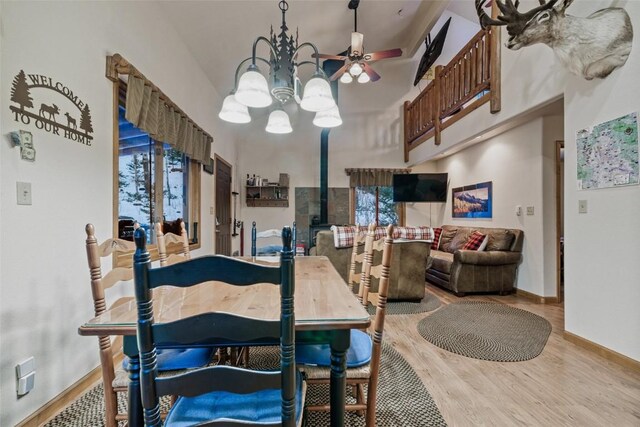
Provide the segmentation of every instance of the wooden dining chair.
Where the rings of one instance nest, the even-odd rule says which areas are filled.
[[[354,243],[352,249],[350,267],[348,276],[349,280],[349,285],[353,293],[358,292],[359,300],[362,292],[362,287],[360,285],[364,271],[364,259],[371,243],[367,244],[367,239],[369,235],[373,236],[374,234],[369,233],[369,228],[374,227],[373,233],[375,233],[375,224],[370,224],[367,231],[361,231],[357,225],[354,234]],[[358,271],[358,264],[360,265],[360,269]]]
[[[95,227],[91,224],[87,224],[85,228],[86,234],[86,248],[90,277],[95,316],[99,316],[107,310],[132,300],[133,296],[122,297],[111,304],[107,303],[105,296],[105,291],[116,286],[123,287],[125,282],[133,280],[133,267],[116,267],[103,275],[101,259],[116,254],[133,253],[136,245],[132,242],[116,238],[110,238],[99,244],[95,234]],[[127,412],[118,412],[118,393],[127,392],[129,381],[127,369],[128,359],[124,357],[123,364],[115,363],[114,357],[122,351],[121,342],[117,347],[113,344],[111,336],[99,336],[99,348],[104,391],[106,427],[117,427],[119,421],[127,419]],[[196,367],[208,364],[212,357],[213,349],[203,349],[199,348],[186,351],[179,349],[161,349],[159,356],[161,370],[183,369]],[[137,222],[134,227],[138,228]]]
[[[270,245],[258,249],[257,244],[258,239],[263,238],[277,237],[279,234],[279,230],[275,229],[271,229],[258,232],[255,221],[252,222],[251,241],[251,256],[255,258],[256,256],[263,255],[274,254],[278,252],[282,249],[280,245]],[[294,220],[292,230],[292,243],[295,257],[297,232],[296,223]],[[263,253],[259,253],[262,249]]]
[[[188,235],[184,222],[180,220],[180,236],[170,232],[164,234],[162,223],[158,222],[155,225],[156,240],[160,265],[165,266],[190,259],[190,255]],[[172,246],[179,246],[179,251],[176,253],[170,253],[169,255],[166,248]]]
[[[164,426],[217,425],[233,426],[248,425],[295,426],[301,423],[306,383],[295,366],[295,331],[294,296],[295,282],[290,228],[286,227],[282,230],[283,249],[280,256],[280,266],[266,266],[218,255],[205,256],[165,267],[151,268],[150,255],[146,248],[146,237],[143,228],[135,231],[134,277],[138,315],[137,329],[141,369],[140,373],[144,424],[148,427],[158,427],[162,425],[159,408],[159,397],[165,395],[180,395],[166,417]],[[189,287],[210,281],[224,282],[232,286],[249,286],[257,284],[272,284],[280,287],[280,315],[278,320],[257,319],[224,312],[181,312],[183,318],[165,323],[156,323],[153,314],[152,290],[164,286]],[[256,342],[256,341],[280,343],[280,371],[263,372],[222,365],[211,366],[169,376],[159,377],[155,355],[158,347],[169,344],[189,347],[201,343]]]
[[[389,278],[393,244],[393,226],[389,225],[386,230],[386,235],[382,242],[383,247],[376,312],[373,324],[373,332],[372,336],[360,330],[351,330],[351,344],[346,356],[347,362],[347,385],[352,385],[357,403],[346,405],[346,410],[352,411],[365,412],[367,427],[375,427],[376,402],[382,344]],[[330,347],[326,344],[298,344],[296,348],[296,361],[299,367],[305,374],[309,385],[320,384],[328,384],[330,380]],[[307,406],[308,411],[330,411],[330,405]],[[367,268],[367,264],[373,257],[364,257],[363,271]],[[367,238],[374,239],[368,232]],[[364,388],[367,384],[366,399]]]

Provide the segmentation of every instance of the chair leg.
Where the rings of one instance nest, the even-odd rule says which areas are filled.
[[[356,400],[358,404],[366,404],[364,392],[364,388],[363,384],[356,384]],[[361,410],[356,411],[356,412],[358,416],[362,416],[365,415],[365,411]]]

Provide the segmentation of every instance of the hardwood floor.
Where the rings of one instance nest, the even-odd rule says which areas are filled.
[[[448,424],[454,426],[640,426],[640,372],[620,366],[563,339],[564,311],[561,304],[536,304],[521,296],[468,296],[462,299],[427,283],[427,290],[437,295],[444,304],[459,300],[474,300],[500,302],[538,314],[551,322],[553,330],[541,355],[529,361],[507,363],[476,360],[445,351],[429,343],[418,334],[415,324],[430,313],[401,316],[386,316],[384,341],[392,344],[410,363],[424,382]]]

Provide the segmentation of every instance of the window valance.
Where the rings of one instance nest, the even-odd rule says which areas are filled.
[[[352,168],[348,169],[345,169],[346,174],[350,177],[350,187],[375,186],[391,186],[392,184],[394,174],[406,174],[410,173],[410,169],[401,169],[359,168]]]
[[[213,138],[192,120],[158,88],[134,67],[118,54],[107,57],[107,77],[116,82],[119,74],[128,74],[125,118],[135,126],[146,132],[155,139],[167,143],[176,149],[184,153],[192,159],[205,164],[209,164]]]

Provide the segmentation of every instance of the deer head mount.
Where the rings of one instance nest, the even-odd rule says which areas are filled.
[[[564,13],[574,0],[539,0],[540,5],[526,12],[518,11],[519,0],[495,0],[501,13],[495,20],[483,10],[488,0],[475,0],[476,9],[482,28],[490,26],[505,26],[510,37],[506,45],[508,49],[515,50],[538,43],[543,43],[552,48],[563,65],[573,73],[582,76],[588,80],[607,77],[613,70],[625,64],[632,48],[633,30],[630,17],[623,8],[608,8],[597,11],[585,18],[568,15]]]

